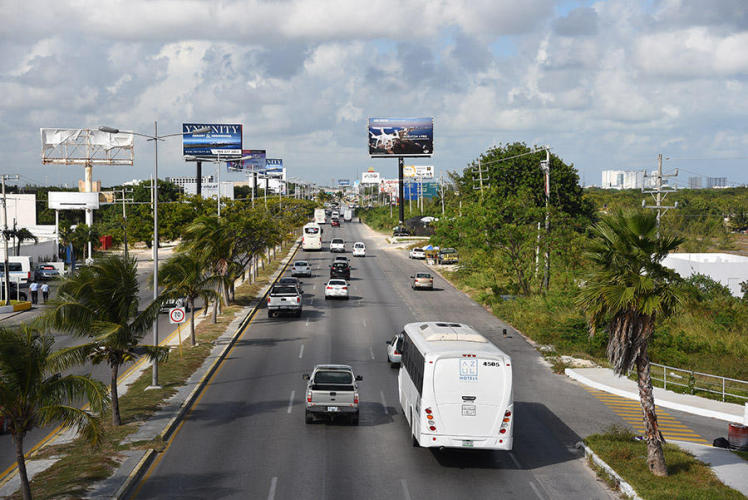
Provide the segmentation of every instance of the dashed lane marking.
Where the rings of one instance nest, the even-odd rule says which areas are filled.
[[[268,500],[274,500],[277,487],[277,483],[278,479],[277,477],[272,477],[270,487],[268,495]]]
[[[644,433],[646,429],[643,420],[641,408],[639,401],[632,400],[621,397],[600,390],[585,387],[585,389],[602,402],[622,419],[637,432]],[[656,406],[658,425],[660,431],[665,438],[669,440],[683,440],[705,444],[710,444],[707,440],[664,410]]]
[[[389,413],[385,398],[383,391],[380,390],[381,402],[382,402],[383,410],[385,415],[388,415]]]
[[[303,356],[304,350],[304,344],[302,344],[300,348],[299,356],[298,356],[300,360]]]
[[[543,500],[543,496],[540,493],[538,489],[533,482],[530,481],[529,484],[531,488],[536,495],[536,496],[542,500]]]
[[[289,402],[287,412],[289,415],[292,411],[295,394],[295,390],[292,390],[291,393],[289,400]]]
[[[411,497],[408,489],[407,482],[405,479],[401,479],[401,483],[403,491],[403,495],[405,500],[411,500]]]

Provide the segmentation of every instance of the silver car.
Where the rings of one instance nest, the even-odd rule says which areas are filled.
[[[291,275],[295,277],[297,276],[308,277],[312,277],[312,269],[310,265],[307,261],[295,261],[291,267]]]
[[[341,279],[330,279],[325,286],[325,299],[335,298],[339,298],[347,300],[349,299],[349,285],[345,280]]]

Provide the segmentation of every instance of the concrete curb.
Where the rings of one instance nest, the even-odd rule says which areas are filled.
[[[734,422],[740,418],[731,414],[673,402],[661,398],[656,400],[656,405],[662,407],[710,418],[714,418],[730,422]],[[606,385],[592,380],[578,373],[573,368],[567,368],[564,373],[569,377],[585,385],[628,399],[639,401],[639,394],[615,388]]]
[[[634,500],[643,500],[636,492],[632,486],[628,483],[619,475],[589,447],[580,441],[576,446],[579,449],[583,449],[585,453],[585,456],[592,460],[597,465],[600,467],[615,480],[618,487],[623,494]]]
[[[175,414],[167,423],[159,435],[165,443],[167,442],[181,422],[220,365],[224,361],[227,354],[233,347],[238,339],[244,332],[247,326],[256,313],[273,284],[283,273],[295,255],[300,245],[301,240],[297,239],[293,247],[281,262],[281,267],[275,272],[270,281],[264,288],[259,296],[257,302],[241,321],[229,342],[225,344],[222,350],[205,372],[200,380],[182,403]],[[143,455],[134,468],[128,475],[124,482],[117,490],[115,498],[127,498],[158,455],[157,451],[153,449],[145,450]]]

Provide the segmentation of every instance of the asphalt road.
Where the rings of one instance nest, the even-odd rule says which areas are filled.
[[[425,264],[407,259],[407,252],[381,249],[366,228],[358,224],[345,224],[339,230],[325,226],[325,240],[341,235],[348,243],[348,251],[355,240],[367,242],[367,257],[353,259],[350,301],[324,301],[323,287],[332,255],[326,251],[296,255],[314,263],[315,277],[304,279],[304,311],[301,318],[269,318],[262,309],[219,370],[166,450],[159,456],[134,493],[137,498],[218,498],[339,499],[362,498],[402,499],[439,498],[615,498],[588,468],[574,446],[583,436],[622,421],[588,392],[562,376],[552,374],[532,347],[518,334],[504,339],[501,332],[506,325],[439,278],[434,281],[438,290],[413,292],[407,277]],[[397,373],[386,361],[385,342],[407,322],[427,320],[459,321],[473,325],[513,357],[516,422],[513,452],[414,449],[397,398]],[[361,414],[359,427],[336,423],[304,424],[304,374],[321,362],[349,363],[364,379],[361,385]]]
[[[145,304],[152,300],[153,296],[152,286],[152,261],[144,261],[139,263],[138,270],[138,280],[140,285],[139,296],[140,305]],[[15,450],[10,434],[2,434],[0,438],[0,474],[15,464]],[[70,370],[69,372],[81,375],[89,374],[109,385],[110,381],[110,368],[105,364],[94,366],[88,364]],[[44,312],[45,306],[40,303],[30,311],[10,317],[0,322],[0,326],[7,327],[25,322],[29,322]],[[53,427],[36,428],[26,435],[24,441],[24,447],[27,452],[48,435],[55,428]],[[83,343],[87,339],[60,333],[55,333],[55,348],[61,349]],[[163,340],[175,330],[176,326],[169,323],[167,314],[159,314],[159,339]],[[50,298],[55,296],[57,286],[55,282],[50,282]],[[143,338],[143,343],[149,344],[153,343],[152,333],[150,332]],[[159,262],[166,260],[169,256],[169,252],[164,252],[164,256],[160,255]],[[124,372],[130,365],[129,363],[120,368],[120,374]]]

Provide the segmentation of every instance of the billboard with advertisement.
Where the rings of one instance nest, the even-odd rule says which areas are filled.
[[[372,171],[362,172],[361,184],[380,184],[380,173]]]
[[[201,185],[201,195],[204,199],[211,198],[217,198],[218,194],[219,186],[218,182],[203,182]],[[220,185],[221,198],[225,198],[234,199],[234,186],[233,182],[221,182]],[[197,195],[197,183],[184,183],[184,193],[190,195]]]
[[[426,182],[406,181],[403,187],[404,197],[405,200],[417,200],[419,197],[427,199],[431,199],[438,196],[439,188],[439,182]]]
[[[429,178],[429,179],[434,177],[434,167],[430,165],[404,165],[403,169],[403,173],[404,177],[410,177]]]
[[[346,187],[351,185],[350,180],[348,179],[338,179],[337,181],[337,185],[342,187]]]
[[[368,128],[369,146],[369,154],[374,157],[421,156],[431,156],[433,152],[433,118],[428,117],[424,118],[369,118]]]
[[[266,166],[266,150],[242,150],[241,155],[243,159],[239,162],[228,162],[227,165],[228,169],[232,171],[256,171],[263,170]]]
[[[242,157],[242,124],[217,124],[195,123],[183,123],[182,128],[183,134],[183,154],[188,161],[194,161],[202,159],[215,159],[219,157],[229,157],[233,156]],[[207,126],[211,131],[201,134],[194,134],[190,132]]]

